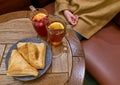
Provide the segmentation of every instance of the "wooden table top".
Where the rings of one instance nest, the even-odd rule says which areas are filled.
[[[84,55],[80,42],[73,32],[72,29],[67,29],[67,33],[65,37],[62,42],[62,44],[56,47],[49,44],[51,47],[53,56],[52,57],[52,63],[46,73],[42,76],[41,77],[31,81],[27,81],[25,82],[17,80],[12,77],[10,77],[6,76],[6,74],[5,59],[8,51],[13,44],[20,40],[25,38],[29,38],[36,37],[41,39],[37,34],[34,30],[34,29],[31,22],[29,18],[30,14],[30,11],[16,11],[18,12],[13,12],[2,15],[0,15],[0,85],[9,85],[7,84],[14,85],[23,85],[21,84],[28,85],[50,85],[82,85],[84,80],[85,68],[85,62]],[[44,38],[42,38],[43,40],[47,40]]]

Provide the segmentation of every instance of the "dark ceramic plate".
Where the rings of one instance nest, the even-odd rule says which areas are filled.
[[[17,43],[22,42],[32,42],[41,43],[42,42],[46,44],[46,55],[45,58],[46,56],[45,61],[45,67],[42,71],[41,69],[37,71],[39,71],[39,73],[37,77],[32,76],[28,76],[16,77],[15,78],[22,81],[26,81],[33,80],[41,76],[47,71],[50,66],[52,59],[52,54],[51,49],[48,44],[44,41],[40,39],[36,38],[28,38],[21,40],[14,44],[13,43],[13,47],[12,45],[8,52],[6,58],[5,62],[6,66],[6,69],[8,69],[8,63],[11,53],[13,49],[17,49]]]

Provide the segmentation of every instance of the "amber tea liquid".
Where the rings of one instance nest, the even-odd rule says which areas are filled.
[[[49,29],[48,36],[51,43],[51,44],[55,45],[59,45],[61,42],[65,34],[65,30],[63,29]]]

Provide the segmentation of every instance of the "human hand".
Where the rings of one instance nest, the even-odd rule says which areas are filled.
[[[75,25],[77,24],[79,16],[78,18],[78,16],[73,14],[68,10],[65,10],[63,11],[64,15],[70,24]]]

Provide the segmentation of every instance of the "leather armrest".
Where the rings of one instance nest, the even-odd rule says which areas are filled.
[[[86,62],[86,68],[88,72],[90,72],[91,75],[98,81],[100,85],[120,85],[120,67],[119,69],[120,61],[120,38],[119,40],[120,36],[120,27],[116,26],[116,24],[112,22],[109,23],[102,29],[92,37],[88,40],[86,40],[82,41],[82,45],[84,50]]]

